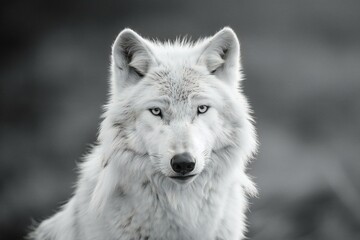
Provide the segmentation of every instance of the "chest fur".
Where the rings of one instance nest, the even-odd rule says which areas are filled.
[[[156,189],[150,182],[136,187],[132,192],[126,194],[119,189],[114,194],[107,206],[105,220],[110,229],[114,230],[111,235],[124,239],[165,239],[169,240],[174,239],[214,239],[217,227],[220,223],[224,211],[227,195],[225,187],[221,188],[217,185],[203,185],[202,188],[169,189],[166,191]]]

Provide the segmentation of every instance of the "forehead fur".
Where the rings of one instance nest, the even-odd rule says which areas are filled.
[[[174,41],[169,40],[165,42],[155,41],[151,41],[147,40],[148,45],[152,53],[160,64],[165,64],[169,66],[180,63],[186,63],[190,64],[193,63],[194,65],[199,58],[202,52],[204,47],[206,44],[207,38],[197,40],[197,41],[193,42],[185,38],[181,39],[179,38]]]
[[[179,101],[186,101],[192,93],[198,93],[200,90],[201,81],[204,75],[197,71],[193,68],[186,66],[182,66],[175,69],[165,68],[167,67],[155,69],[149,73],[149,81],[151,85],[155,86],[158,91],[160,95],[165,95],[169,96],[172,100]]]

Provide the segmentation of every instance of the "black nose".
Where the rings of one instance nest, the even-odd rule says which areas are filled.
[[[195,161],[193,157],[187,152],[184,152],[186,153],[176,154],[171,160],[171,166],[173,170],[177,173],[180,173],[184,175],[192,171],[195,167]]]

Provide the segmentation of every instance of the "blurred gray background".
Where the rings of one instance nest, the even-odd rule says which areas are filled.
[[[117,34],[125,27],[131,27],[146,37],[164,39],[187,35],[194,38],[211,35],[224,26],[231,26],[237,33],[241,42],[242,60],[246,77],[244,88],[254,108],[261,146],[257,158],[250,166],[250,171],[259,187],[259,199],[251,199],[248,238],[255,240],[351,240],[360,239],[360,4],[359,0],[245,1],[192,1],[188,0],[122,1],[93,1],[77,0],[49,1],[43,0],[21,1],[13,0],[1,2],[0,87],[1,110],[0,155],[0,239],[23,239],[32,218],[38,221],[52,214],[70,197],[76,178],[76,164],[87,151],[91,143],[95,140],[102,106],[106,100],[110,47]]]

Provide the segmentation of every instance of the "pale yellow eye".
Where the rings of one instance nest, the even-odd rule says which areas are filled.
[[[153,109],[149,109],[151,113],[155,116],[161,116],[161,109],[159,108],[151,108]]]
[[[199,107],[198,105],[198,114],[202,114],[206,112],[208,110],[209,106],[204,105],[200,105]]]

